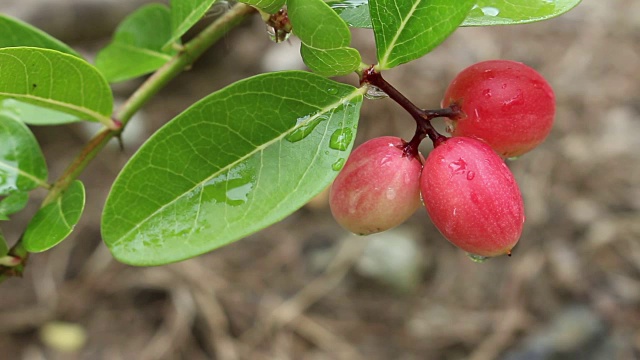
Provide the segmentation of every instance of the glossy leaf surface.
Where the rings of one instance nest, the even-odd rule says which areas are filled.
[[[364,28],[371,28],[372,26],[370,17],[368,0],[329,0],[325,2],[351,27]]]
[[[46,184],[47,178],[47,170],[44,157],[35,138],[27,126],[15,118],[4,113],[0,113],[0,195],[6,195],[16,191],[26,191],[34,188],[41,184]]]
[[[58,199],[42,208],[37,212],[28,225],[23,238],[23,244],[26,250],[30,252],[39,252],[47,250],[64,240],[72,231],[79,220],[85,205],[85,190],[82,182],[75,180],[69,187]]]
[[[5,112],[25,123],[31,125],[57,125],[81,121],[76,116],[58,111],[19,101],[12,99],[6,99],[4,100],[0,100],[0,112]]]
[[[560,15],[570,10],[579,4],[581,0],[478,0],[473,7],[467,17],[460,26],[480,26],[501,25],[520,24],[546,20]],[[368,28],[372,27],[369,11],[369,0],[325,0],[340,16],[350,27]]]
[[[4,198],[0,199],[0,220],[9,220],[9,215],[13,214],[23,209],[27,205],[29,194],[25,191],[16,191],[9,194]]]
[[[27,47],[0,48],[0,99],[10,98],[68,113],[83,119],[102,122],[106,124],[111,124],[110,116],[113,106],[113,97],[107,82],[97,69],[82,59],[53,50]]]
[[[161,4],[150,4],[140,8],[128,16],[116,29],[112,42],[99,53],[96,59],[96,66],[103,74],[109,82],[116,82],[125,80],[149,73],[159,68],[171,59],[178,50],[170,47],[163,51],[163,46],[168,42],[172,35],[171,22],[171,15],[168,7]]]
[[[180,40],[181,36],[183,35],[204,16],[216,0],[171,0],[171,24],[172,34],[169,40],[165,43],[164,47],[168,48]],[[219,6],[226,6],[226,4],[222,4]]]
[[[347,74],[357,69],[360,64],[360,55],[358,51],[349,47],[351,40],[351,34],[347,24],[322,0],[288,0],[287,5],[289,18],[293,27],[294,34],[299,37],[302,43],[301,54],[306,65],[312,70],[324,76],[334,76]]]
[[[21,21],[2,14],[0,14],[0,39],[0,48],[9,47],[27,46],[52,49],[75,56],[80,57],[78,53],[67,45],[39,29]]]
[[[374,31],[379,69],[388,69],[421,57],[433,49],[448,37],[460,24],[464,20],[475,1],[471,0],[369,0],[371,18]]]
[[[540,21],[558,16],[570,10],[579,4],[581,0],[482,0],[478,0],[461,26],[478,26],[519,24]]]
[[[360,53],[356,49],[349,47],[345,47],[329,49],[319,49],[310,47],[302,43],[300,51],[306,65],[313,71],[320,75],[327,76],[333,76],[346,75],[354,71],[360,65],[361,61]]]
[[[114,183],[103,212],[102,225],[103,239],[116,258],[123,262],[138,265],[157,265],[187,259],[235,241],[282,219],[306,203],[332,181],[351,150],[362,100],[362,90],[306,72],[290,71],[260,75],[237,82],[204,98],[168,123],[151,137],[130,160]],[[345,132],[347,128],[352,136],[347,139],[333,135]]]
[[[240,2],[246,3],[264,11],[265,13],[273,14],[280,10],[284,5],[286,1],[284,0],[241,0]]]

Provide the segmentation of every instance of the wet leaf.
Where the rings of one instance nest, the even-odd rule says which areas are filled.
[[[161,4],[150,4],[140,8],[125,18],[115,31],[112,42],[97,55],[96,66],[103,74],[109,82],[116,82],[129,79],[155,71],[171,59],[179,50],[169,47],[163,51],[163,46],[168,42],[172,35],[171,22],[171,15],[168,7]]]
[[[368,0],[331,0],[326,2],[350,27],[365,28],[370,28],[372,27],[369,9]]]
[[[462,24],[462,26],[479,26],[520,24],[541,21],[558,16],[570,10],[579,4],[581,0],[479,0],[473,7],[468,16]]]
[[[111,91],[107,82],[97,69],[82,59],[53,50],[28,47],[0,48],[0,99],[12,98],[21,101],[64,112],[86,120],[99,121],[107,125],[112,124],[110,117],[113,105],[113,99]]]
[[[371,18],[375,37],[379,69],[388,69],[421,57],[433,49],[448,37],[460,24],[464,20],[475,1],[471,0],[369,0]]]
[[[32,219],[28,225],[23,238],[23,244],[26,250],[30,252],[41,252],[50,249],[65,239],[72,231],[79,220],[85,205],[85,190],[82,182],[75,180],[66,191],[53,202],[40,209]]]
[[[9,194],[4,198],[0,199],[0,220],[9,220],[9,215],[13,214],[23,209],[27,205],[29,194],[25,191],[16,191]]]
[[[16,191],[28,191],[40,185],[46,185],[47,177],[47,169],[44,157],[35,138],[26,125],[15,118],[4,113],[0,113],[0,195],[7,195]]]
[[[179,115],[154,134],[131,159],[115,181],[106,203],[102,220],[103,239],[115,257],[123,262],[136,265],[157,265],[183,260],[209,251],[240,239],[282,219],[303,205],[326,187],[338,175],[331,165],[348,156],[352,143],[340,150],[331,147],[332,134],[346,128],[355,129],[362,100],[362,90],[306,72],[288,71],[260,75],[237,82],[204,98]]]
[[[168,41],[165,43],[164,47],[168,48],[179,41],[182,36],[206,14],[216,0],[171,0],[171,24],[172,34]]]
[[[284,0],[241,0],[240,2],[246,3],[264,11],[265,13],[273,14],[279,11],[284,5],[286,1]]]
[[[51,49],[79,57],[78,53],[67,45],[39,29],[21,21],[2,14],[0,14],[0,39],[0,48],[11,47],[26,46]]]

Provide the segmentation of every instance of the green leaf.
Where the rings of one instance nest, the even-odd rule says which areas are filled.
[[[0,232],[0,257],[3,257],[7,255],[9,251],[9,247],[1,231]]]
[[[81,121],[76,116],[23,102],[11,99],[0,100],[0,113],[4,112],[27,124],[34,125],[57,125]]]
[[[0,200],[0,220],[9,220],[8,216],[17,212],[21,210],[26,206],[28,201],[29,193],[25,191],[16,191],[11,193],[7,196]]]
[[[248,4],[257,8],[269,14],[273,14],[279,11],[284,5],[286,1],[284,0],[241,0],[240,2]]]
[[[171,14],[169,8],[161,4],[150,4],[140,8],[125,18],[115,31],[113,41],[98,54],[96,60],[96,66],[103,74],[109,82],[117,82],[137,77],[155,71],[169,61],[178,50],[170,47],[163,51],[163,47],[172,36],[171,21]]]
[[[113,105],[113,99],[111,91],[107,82],[97,69],[82,59],[53,50],[27,47],[17,47],[0,49],[0,99],[10,98],[64,112],[86,120],[99,121],[108,126],[112,124],[110,117]]]
[[[319,49],[310,47],[302,43],[300,51],[306,65],[313,71],[324,76],[334,76],[345,75],[350,73],[357,69],[361,62],[360,54],[356,49],[348,47],[329,49]]]
[[[75,56],[80,57],[78,53],[67,45],[42,31],[28,24],[0,13],[0,16],[0,41],[0,48],[10,47],[27,46],[52,49]]]
[[[287,5],[289,18],[292,25],[294,34],[299,37],[302,42],[309,46],[325,49],[348,47],[351,41],[351,34],[347,25],[323,0],[288,0]]]
[[[368,0],[334,0],[325,2],[351,27],[364,28],[372,28]]]
[[[370,12],[375,38],[379,70],[388,69],[419,58],[429,52],[447,38],[464,20],[475,1],[469,0],[369,0]]]
[[[64,193],[53,202],[40,209],[32,219],[28,225],[23,237],[23,244],[26,250],[30,252],[39,252],[47,250],[58,244],[70,234],[79,220],[85,205],[85,190],[82,182],[75,180]]]
[[[212,5],[217,0],[171,0],[171,21],[172,35],[169,40],[165,43],[164,47],[167,48],[179,41],[182,35],[183,35],[204,16]]]
[[[552,18],[560,15],[570,10],[579,4],[581,0],[556,0],[552,1],[546,0],[478,0],[461,26],[479,26],[520,24],[540,21]]]
[[[351,40],[351,34],[346,23],[322,0],[289,0],[287,4],[289,18],[292,25],[294,34],[300,38],[302,43],[301,54],[306,65],[311,69],[325,76],[345,75],[357,69],[361,62],[361,57],[357,50],[349,47]]]
[[[0,113],[0,195],[6,195],[16,191],[28,191],[40,185],[46,186],[47,173],[47,169],[44,157],[35,138],[26,125],[15,118],[4,113]]]
[[[351,149],[364,91],[308,72],[288,71],[260,75],[237,82],[202,99],[157,131],[131,159],[115,181],[106,203],[102,219],[102,233],[104,241],[118,260],[135,265],[157,265],[183,260],[209,251],[240,239],[282,219],[303,205],[320,192],[333,180]],[[349,134],[345,141],[338,143],[333,133]]]

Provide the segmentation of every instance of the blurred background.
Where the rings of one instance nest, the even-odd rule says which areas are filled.
[[[116,263],[100,240],[100,213],[110,186],[121,168],[148,135],[198,99],[237,80],[266,71],[303,68],[296,39],[278,44],[271,42],[258,16],[231,32],[188,71],[169,84],[125,130],[125,151],[114,144],[104,150],[81,177],[87,188],[87,208],[73,235],[53,250],[32,256],[23,279],[11,279],[0,285],[0,359],[509,359],[640,359],[640,27],[640,2],[631,0],[585,0],[576,9],[556,19],[535,24],[507,27],[461,28],[437,50],[418,60],[387,72],[386,79],[422,108],[437,108],[446,86],[459,71],[477,61],[500,58],[522,61],[542,72],[555,89],[558,105],[555,127],[547,141],[534,151],[509,164],[522,188],[527,215],[524,233],[512,257],[500,257],[478,265],[446,241],[432,225],[423,209],[402,226],[379,235],[362,238],[351,236],[332,220],[325,193],[285,220],[236,243],[191,260],[162,267],[136,268]],[[1,0],[0,11],[28,22],[67,42],[90,59],[108,42],[117,23],[146,0]],[[53,181],[97,129],[84,123],[69,126],[32,128],[43,147]],[[357,143],[382,135],[412,136],[414,121],[388,98],[364,102]],[[2,226],[9,242],[17,238],[45,194],[36,191],[29,208]],[[375,62],[373,36],[369,30],[354,30],[354,46],[362,51],[366,62]],[[124,100],[140,82],[133,81],[113,86],[119,100]],[[355,75],[340,80],[356,85]]]

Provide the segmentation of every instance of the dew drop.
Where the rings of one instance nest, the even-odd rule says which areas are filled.
[[[459,159],[449,164],[449,168],[451,169],[452,175],[460,174],[465,172],[467,164],[466,163],[462,158],[459,158]]]
[[[335,161],[332,165],[332,169],[335,171],[340,171],[343,167],[345,163],[345,159],[343,158],[339,158],[339,159]]]
[[[353,139],[353,131],[349,128],[343,128],[335,131],[331,134],[330,144],[329,144],[332,149],[339,150],[343,151],[346,150]]]
[[[469,171],[466,176],[467,180],[473,180],[475,176],[475,172],[471,171]]]
[[[388,97],[388,95],[378,87],[371,85],[369,85],[366,92],[364,96],[368,99],[374,100]]]
[[[485,7],[481,7],[481,11],[482,11],[484,15],[489,16],[495,16],[499,15],[500,11],[499,9],[494,7],[487,6]]]
[[[290,142],[297,142],[304,139],[311,134],[317,125],[328,118],[325,116],[311,116],[307,115],[298,119],[297,120],[296,126],[290,134],[285,137],[286,140]]]
[[[491,98],[492,96],[492,94],[491,89],[486,89],[484,90],[483,91],[483,96],[485,96],[487,98]]]
[[[331,88],[333,87],[326,89],[327,93],[328,93],[332,95],[336,95],[338,93],[338,89],[336,88]]]
[[[489,259],[488,257],[483,256],[475,254],[469,253],[467,253],[467,257],[474,262],[478,263],[482,263]]]
[[[386,197],[388,200],[392,200],[395,199],[396,195],[396,190],[392,188],[388,188],[386,191]]]

